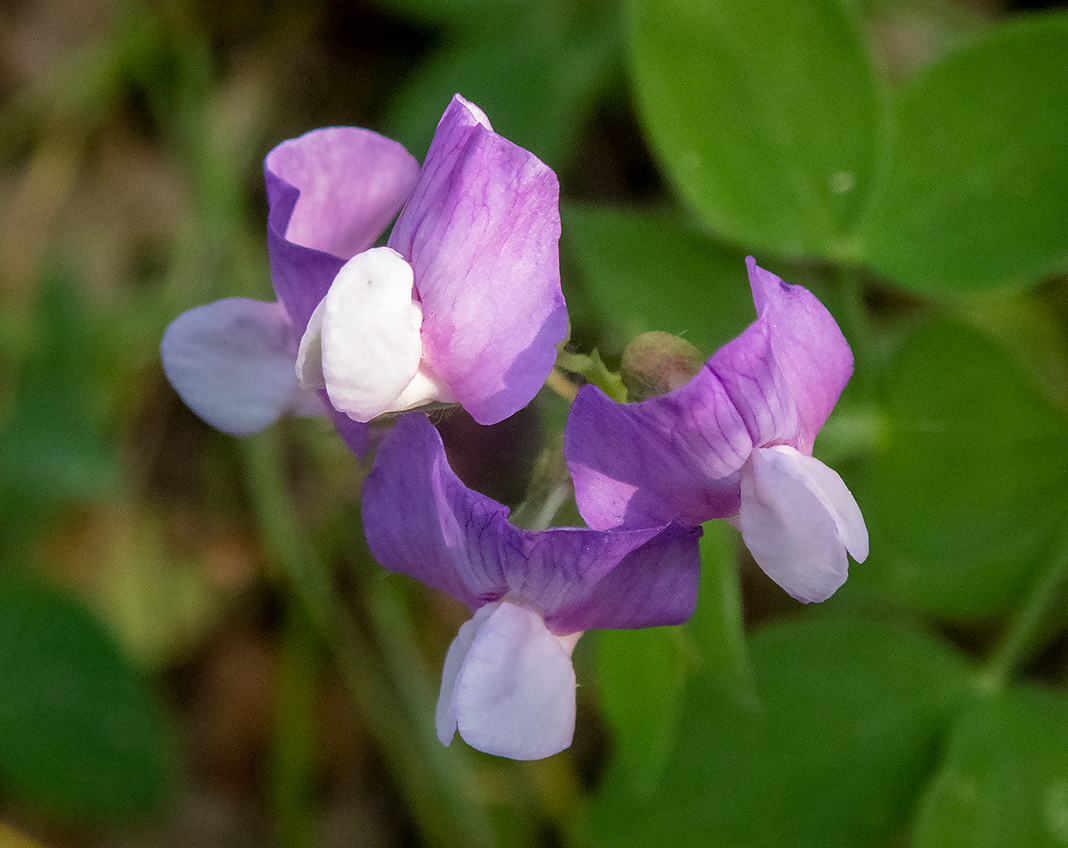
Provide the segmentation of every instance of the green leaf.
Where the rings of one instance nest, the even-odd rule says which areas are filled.
[[[877,199],[862,236],[863,248],[873,268],[903,287],[927,293],[942,293],[1010,284],[1029,285],[1065,267],[1068,262],[1068,107],[1068,15],[1062,13],[1028,19],[998,28],[985,40],[951,54],[915,78],[900,94],[897,105],[896,132],[888,181]]]
[[[800,6],[787,0],[739,3],[728,0],[629,0],[631,64],[638,103],[659,159],[681,194],[715,231],[752,249],[790,255],[849,259],[855,252],[850,240],[878,158],[885,111],[880,87],[857,22],[847,6],[834,0],[818,0]]]
[[[1068,703],[1062,693],[1034,690],[1015,690],[990,699],[968,714],[955,730],[945,761],[919,815],[915,845],[919,848],[1000,848],[1011,845],[1057,848],[1068,843]]]
[[[582,270],[589,292],[600,315],[620,336],[603,339],[604,348],[618,356],[629,339],[646,330],[660,330],[682,336],[708,355],[740,332],[756,318],[742,252],[721,245],[704,234],[661,213],[568,205],[563,208],[564,239]]]
[[[1004,351],[977,331],[955,324],[940,324],[920,329],[907,340],[890,365],[885,448],[875,459],[870,476],[857,499],[863,506],[871,537],[871,559],[853,571],[852,579],[870,584],[945,617],[970,618],[1002,611],[1017,601],[1068,516],[1068,419],[1034,384]]]
[[[158,808],[166,796],[171,770],[170,753],[159,710],[144,679],[83,605],[51,588],[24,580],[0,580],[0,787],[67,815],[101,820],[141,814]]]
[[[43,279],[35,311],[35,346],[18,368],[9,415],[0,421],[0,515],[5,516],[5,535],[0,540],[0,549],[10,551],[29,538],[52,507],[69,499],[92,499],[114,488],[119,479],[116,449],[105,420],[99,382],[96,378],[94,357],[99,340],[93,333],[93,322],[74,279],[67,273],[53,273]]]
[[[655,792],[645,797],[634,791],[618,768],[611,770],[580,836],[588,845],[744,848],[858,848],[885,844],[904,822],[917,788],[934,763],[938,740],[968,689],[968,675],[960,660],[941,644],[915,633],[869,622],[807,621],[768,629],[752,638],[751,656],[760,704],[758,708],[728,694],[708,676],[695,679],[688,688],[682,704],[680,727],[665,776]]]
[[[495,129],[557,169],[565,167],[576,157],[579,135],[600,94],[620,68],[620,26],[614,5],[598,0],[588,10],[569,5],[503,4],[495,10],[492,25],[482,16],[478,26],[464,30],[468,35],[445,46],[420,65],[394,98],[385,133],[415,152],[427,150],[437,121],[454,93],[458,92],[485,110]]]
[[[597,641],[597,675],[601,706],[614,738],[617,766],[627,777],[638,794],[647,795],[661,778],[673,745],[688,663],[683,632],[678,628],[661,628],[599,631]]]
[[[735,551],[735,533],[724,520],[705,521],[700,542],[701,556],[701,580],[696,610],[685,628],[694,640],[701,670],[708,675],[718,676],[744,696],[752,695],[752,677],[744,628],[739,568]]]

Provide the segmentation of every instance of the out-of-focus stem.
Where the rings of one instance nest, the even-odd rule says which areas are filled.
[[[871,401],[875,388],[874,380],[876,371],[874,332],[864,299],[863,283],[860,271],[856,266],[843,265],[837,267],[838,299],[840,306],[837,314],[843,325],[842,329],[850,344],[854,357],[854,373],[852,379],[861,398],[866,401]]]
[[[1014,671],[1032,655],[1039,641],[1040,630],[1056,603],[1063,601],[1063,593],[1068,580],[1068,534],[1065,534],[1048,566],[1037,578],[1025,600],[994,650],[979,681],[980,690],[987,693],[997,692],[1008,683]]]
[[[331,651],[344,682],[368,730],[380,748],[386,762],[410,806],[411,813],[427,845],[437,848],[464,848],[494,845],[493,833],[484,812],[468,795],[454,759],[441,768],[441,747],[434,735],[433,723],[412,723],[407,710],[396,708],[403,700],[390,682],[383,661],[349,615],[336,601],[327,568],[315,553],[299,525],[285,486],[277,428],[243,441],[245,465],[252,501],[262,538],[290,584],[319,637]]]
[[[315,819],[312,798],[314,745],[314,708],[317,677],[315,657],[319,645],[301,609],[293,604],[287,611],[282,641],[275,709],[271,767],[271,783],[275,828],[278,844],[293,848],[312,848],[317,843]]]
[[[738,694],[746,698],[756,697],[744,629],[741,588],[736,558],[733,553],[729,529],[719,520],[706,522],[701,544],[702,575],[698,607],[691,625],[699,641],[702,660],[708,670],[726,680]]]

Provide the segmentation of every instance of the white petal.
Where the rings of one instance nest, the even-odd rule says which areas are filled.
[[[500,606],[500,602],[480,607],[472,619],[464,623],[448,649],[444,663],[441,687],[435,715],[437,735],[444,746],[450,745],[457,728],[456,710],[453,701],[456,680],[473,643],[479,626]]]
[[[312,312],[308,324],[299,344],[296,361],[296,376],[302,386],[313,391],[326,389],[326,382],[323,374],[322,349],[322,325],[327,299],[324,297]]]
[[[798,453],[789,447],[779,446],[768,450],[796,453],[795,461],[808,477],[809,484],[827,508],[835,522],[839,536],[847,550],[858,563],[866,560],[869,549],[869,541],[865,523],[858,504],[839,474],[815,458]]]
[[[474,748],[492,754],[520,760],[538,759],[558,753],[570,745],[574,734],[576,682],[570,656],[576,639],[552,635],[537,612],[503,601],[479,626],[456,679],[452,699],[458,729],[462,738]]]
[[[396,251],[383,247],[369,250],[355,256],[342,267],[324,299],[317,308],[301,341],[298,364],[300,380],[308,387],[324,384],[333,406],[358,421],[367,421],[394,409],[394,404],[418,374],[422,350],[420,331],[422,315],[419,305],[413,301],[413,274],[411,266]]]
[[[739,520],[744,540],[759,566],[789,594],[804,602],[826,600],[845,580],[848,573],[847,545],[861,560],[867,555],[867,533],[858,507],[839,476],[817,460],[789,447],[779,446],[754,451],[741,473],[741,505]]]
[[[163,366],[168,379],[188,406],[204,421],[224,432],[242,437],[257,432],[275,421],[281,414],[297,409],[323,407],[310,393],[300,389],[294,371],[295,346],[284,310],[279,304],[243,299],[227,299],[192,309],[177,317],[165,331],[161,345]]]

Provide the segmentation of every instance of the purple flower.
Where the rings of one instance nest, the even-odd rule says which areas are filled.
[[[567,323],[558,270],[558,184],[554,172],[535,157],[493,132],[483,112],[457,95],[443,114],[422,170],[401,146],[370,131],[354,128],[321,129],[278,145],[265,159],[269,205],[268,240],[276,304],[233,298],[190,310],[171,323],[163,337],[162,354],[166,375],[189,406],[209,424],[237,436],[255,433],[283,415],[328,410],[353,448],[366,443],[366,422],[380,415],[435,403],[460,403],[482,424],[503,420],[527,404],[550,372]],[[386,247],[371,247],[407,198]]]
[[[571,408],[565,432],[565,449],[581,514],[591,528],[658,526],[674,520],[695,526],[711,518],[730,518],[740,526],[743,539],[760,567],[792,596],[804,602],[825,600],[847,579],[849,553],[862,562],[868,553],[868,536],[858,505],[837,473],[812,456],[813,442],[852,373],[853,359],[849,346],[831,315],[811,293],[760,268],[750,256],[747,263],[758,319],[738,337],[716,352],[689,382],[665,395],[632,404],[618,405],[593,386],[583,387]]]
[[[552,756],[570,745],[574,731],[576,682],[570,655],[582,631],[592,628],[632,628],[683,623],[692,613],[696,602],[699,562],[698,529],[678,525],[606,532],[575,528],[553,528],[538,532],[518,529],[507,522],[507,507],[464,486],[449,467],[438,432],[423,416],[404,416],[382,444],[363,492],[364,528],[372,554],[387,569],[404,573],[465,603],[474,614],[454,640],[446,657],[436,719],[439,738],[448,746],[457,730],[469,745],[489,753],[521,760]]]

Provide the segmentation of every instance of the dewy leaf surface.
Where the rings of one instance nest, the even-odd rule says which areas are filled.
[[[962,325],[943,323],[919,329],[904,344],[890,365],[886,446],[875,458],[867,484],[858,494],[870,530],[872,556],[851,578],[880,588],[934,613],[960,619],[1000,612],[1014,605],[1043,561],[1068,516],[1068,418],[1034,384],[1004,350],[978,332]]]
[[[849,258],[853,251],[850,239],[880,151],[880,137],[885,112],[882,91],[857,23],[847,5],[831,0],[799,4],[783,0],[736,4],[727,0],[630,0],[629,37],[631,68],[640,110],[658,158],[679,191],[715,232],[746,246],[748,252],[772,251],[791,256]]]

